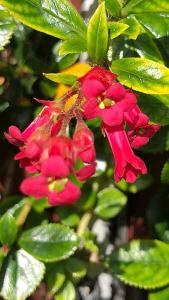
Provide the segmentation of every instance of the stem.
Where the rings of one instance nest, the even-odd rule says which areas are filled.
[[[16,223],[18,226],[22,226],[25,222],[28,215],[32,207],[32,204],[30,202],[26,202],[23,207],[16,221]]]
[[[91,221],[92,215],[93,214],[88,212],[84,214],[81,220],[77,229],[77,234],[81,237],[82,237],[88,226],[90,221]]]

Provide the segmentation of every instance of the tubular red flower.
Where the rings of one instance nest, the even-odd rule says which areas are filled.
[[[137,149],[143,146],[148,143],[150,138],[151,138],[159,131],[160,127],[160,125],[154,125],[148,124],[141,127],[138,127],[133,130],[130,130],[128,133],[128,137],[132,148]]]
[[[131,183],[135,181],[137,177],[138,174],[146,174],[147,171],[145,163],[138,157],[134,154],[132,150],[125,131],[123,127],[124,126],[118,126],[110,127],[106,125],[104,125],[104,129],[113,153],[114,154],[115,164],[115,170],[114,175],[116,183],[117,182],[124,178],[127,182]]]

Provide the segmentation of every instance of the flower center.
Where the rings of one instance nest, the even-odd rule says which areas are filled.
[[[55,180],[48,184],[50,185],[48,186],[50,191],[54,191],[61,192],[64,190],[65,186],[65,184],[66,184],[68,180],[69,179],[65,178],[60,180]]]
[[[101,102],[100,101],[99,108],[101,109],[105,109],[107,107],[113,106],[115,103],[116,102],[110,99],[106,98]]]

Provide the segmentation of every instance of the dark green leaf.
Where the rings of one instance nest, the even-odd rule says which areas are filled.
[[[73,258],[73,257],[65,261],[65,265],[64,263],[65,268],[70,274],[73,278],[73,279],[77,279],[75,280],[82,278],[86,275],[86,267],[83,261],[77,258]]]
[[[45,268],[44,264],[40,262],[34,258],[22,249],[21,249],[15,253],[10,255],[6,260],[3,266],[0,276],[0,287],[1,285],[0,295],[6,300],[25,300],[28,296],[32,294],[44,276]]]
[[[169,161],[167,161],[164,165],[164,166],[161,173],[161,179],[162,183],[167,184],[169,184]]]
[[[166,288],[155,291],[150,292],[148,298],[148,300],[168,300],[169,298],[169,287],[166,287]]]
[[[108,26],[110,30],[110,38],[113,39],[122,34],[129,26],[126,24],[125,24],[118,22],[110,22],[109,21]]]
[[[121,13],[121,8],[120,4],[118,0],[105,0],[105,4],[106,8],[111,15],[115,17],[120,17]]]
[[[66,278],[65,271],[63,265],[63,263],[55,263],[57,264],[52,264],[48,265],[46,273],[46,279],[50,294],[54,295],[62,286],[64,283]]]
[[[8,44],[11,37],[15,29],[16,25],[13,18],[9,15],[9,13],[1,8],[0,9],[0,50],[1,50]]]
[[[155,136],[150,139],[149,143],[141,148],[141,151],[148,153],[157,153],[169,150],[169,126],[164,126],[166,127],[161,127],[161,128],[155,135]]]
[[[57,224],[46,224],[48,225],[43,225],[35,227],[32,229],[25,231],[21,236],[19,241],[19,245],[36,258],[46,262],[58,261],[66,258],[73,254],[77,248],[79,244],[79,240],[75,233],[67,227],[63,225]]]
[[[10,245],[15,241],[17,234],[17,227],[16,222],[13,216],[8,212],[2,216],[0,220],[0,240],[3,245]]]
[[[98,6],[98,7],[94,14],[90,20],[88,27],[87,34],[87,47],[89,55],[93,63],[101,64],[103,61],[106,55],[108,44],[108,27],[104,1]]]
[[[114,250],[110,257],[108,259],[108,266],[111,271],[121,280],[127,284],[137,287],[147,289],[162,287],[169,283],[169,245],[159,241],[155,240],[136,240],[131,242],[130,242],[125,245]]]
[[[61,207],[56,208],[56,215],[60,216],[59,217],[59,219],[61,223],[70,227],[73,227],[78,225],[80,218],[78,214],[76,212],[74,208],[75,207],[68,206],[66,210],[65,207],[59,206]]]
[[[143,112],[149,116],[151,121],[155,123],[158,123],[162,125],[168,125],[169,123],[169,96],[167,95],[140,95],[138,99],[139,99],[139,105],[143,111]]]
[[[111,70],[118,75],[118,78],[122,83],[131,88],[138,91],[149,94],[169,94],[169,69],[163,65],[153,61],[147,59],[141,58],[135,58],[125,58],[118,60],[114,61],[111,66]]]
[[[134,49],[138,54],[141,57],[149,59],[156,61],[160,63],[163,63],[163,59],[159,49],[158,48],[154,40],[147,34],[141,34],[134,42],[133,40],[133,45]]]
[[[60,83],[68,85],[73,85],[75,82],[77,78],[78,77],[72,74],[60,73],[44,73],[43,75],[50,80],[56,82],[56,83]]]
[[[31,27],[36,30],[43,32],[61,39],[68,39],[72,35],[77,35],[82,37],[82,39],[85,38],[86,30],[86,26],[81,17],[75,8],[71,5],[69,1],[65,0],[22,0],[22,2],[19,0],[0,0],[0,4],[7,8],[14,17],[26,25]]]
[[[113,187],[109,187],[102,190],[98,193],[98,201],[95,209],[95,213],[99,216],[105,219],[113,218],[114,217],[123,209],[126,204],[127,200],[127,198],[122,192],[117,189]]]

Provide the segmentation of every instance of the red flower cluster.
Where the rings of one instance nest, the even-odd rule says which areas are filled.
[[[102,127],[103,131],[107,137],[114,155],[115,163],[115,170],[114,175],[116,183],[123,178],[130,183],[135,182],[138,174],[145,174],[147,171],[145,164],[141,159],[134,154],[132,148],[138,148],[146,144],[153,135],[159,130],[160,126],[158,125],[149,125],[149,118],[143,113],[142,113],[137,104],[137,99],[135,94],[130,90],[125,89],[120,83],[116,82],[116,75],[100,67],[95,67],[84,76],[79,79],[83,96],[85,97],[86,101],[83,107],[84,111],[84,118],[91,119],[97,117],[102,117]],[[129,131],[124,130],[127,124],[129,128]]]
[[[105,69],[99,67],[95,67],[79,80],[75,85],[59,102],[38,100],[41,103],[45,105],[42,111],[35,119],[22,133],[16,126],[9,126],[9,132],[4,134],[8,141],[18,147],[20,151],[14,158],[20,161],[20,166],[25,169],[28,173],[35,173],[35,175],[24,180],[21,185],[21,190],[24,194],[33,196],[38,199],[43,197],[47,197],[50,204],[53,205],[72,204],[78,200],[80,196],[80,189],[70,180],[74,175],[79,181],[84,181],[90,177],[95,173],[96,165],[95,161],[96,155],[94,145],[94,138],[92,133],[82,119],[92,119],[98,117],[102,118],[102,131],[107,137],[114,155],[115,163],[115,170],[114,175],[117,182],[123,178],[128,182],[134,182],[137,178],[138,174],[145,174],[147,171],[144,161],[135,155],[132,148],[138,148],[146,144],[149,140],[159,129],[160,125],[150,125],[148,117],[142,113],[137,104],[137,99],[135,94],[130,90],[125,89],[121,84],[116,81],[116,75]],[[72,118],[77,118],[77,124],[72,139],[67,134],[67,128]],[[75,99],[68,109],[64,109],[67,103],[75,94]],[[82,166],[78,169],[78,162]],[[126,132],[126,124],[129,130]]]
[[[72,139],[62,134],[62,130],[63,119],[62,112],[58,115],[59,110],[54,107],[54,102],[45,101],[46,106],[38,116],[28,127],[22,134],[17,127],[13,126],[9,127],[9,133],[4,133],[9,142],[19,147],[20,151],[15,157],[15,159],[20,161],[20,166],[30,173],[35,173],[39,175],[26,178],[22,183],[20,188],[23,193],[27,195],[30,195],[38,199],[47,196],[49,204],[54,205],[72,204],[80,198],[80,189],[68,178],[73,175],[79,180],[83,181],[87,179],[95,173],[96,164],[95,159],[96,155],[94,145],[94,138],[92,133],[83,121],[79,119]],[[81,169],[77,169],[77,164],[80,159],[81,165]]]

